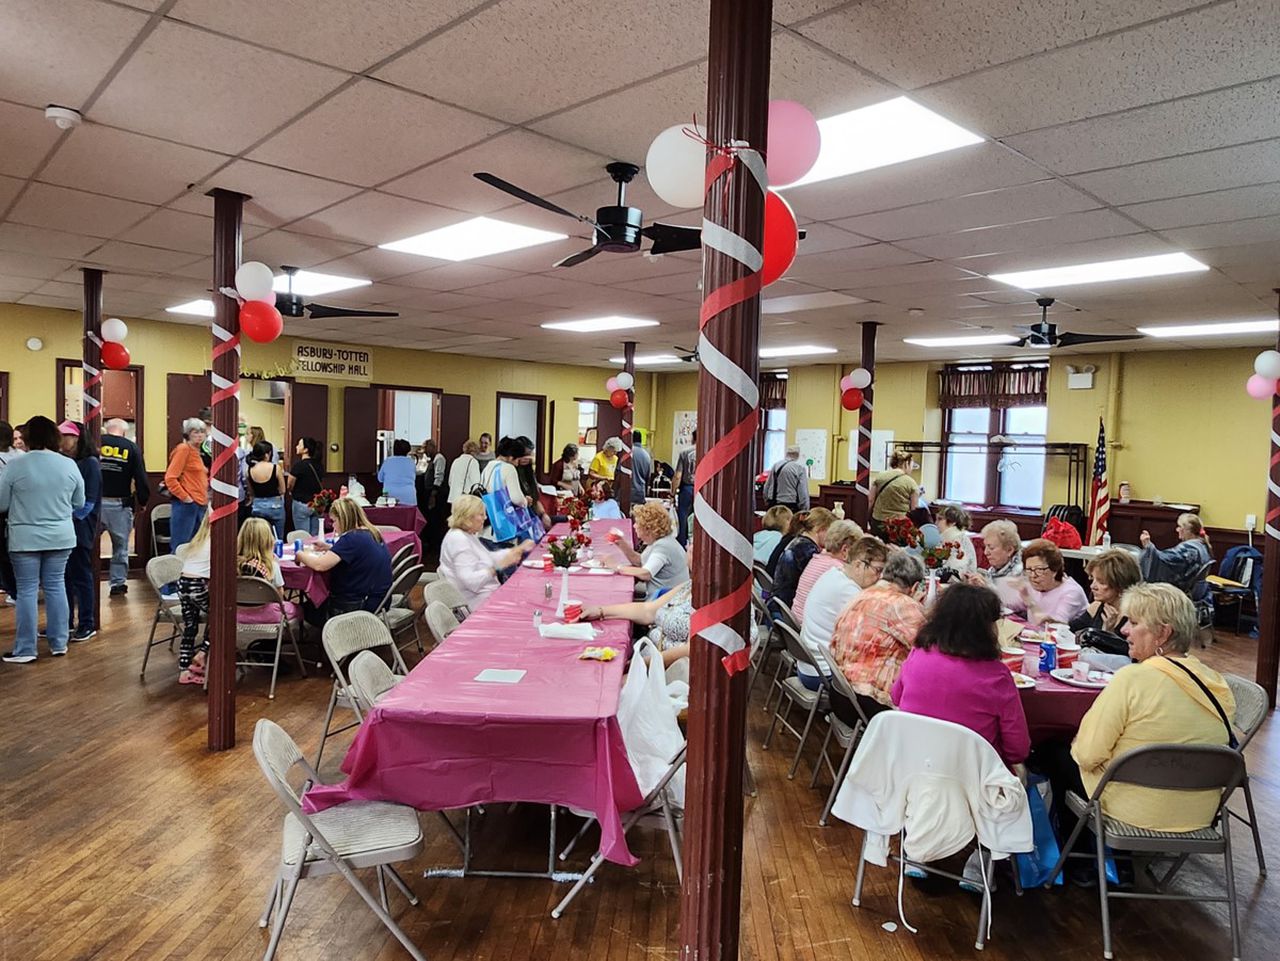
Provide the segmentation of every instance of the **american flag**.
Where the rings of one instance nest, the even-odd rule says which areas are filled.
[[[1110,501],[1107,478],[1107,467],[1104,424],[1100,417],[1093,474],[1089,529],[1089,544],[1100,545],[1108,528]]]

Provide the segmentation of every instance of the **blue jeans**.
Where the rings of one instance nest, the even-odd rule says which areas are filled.
[[[313,536],[318,535],[318,516],[308,504],[293,500],[291,509],[293,530],[306,530]]]
[[[687,546],[688,530],[688,520],[693,511],[694,495],[693,485],[683,483],[678,487],[677,510],[678,524],[677,539],[682,547]]]
[[[172,511],[170,519],[171,552],[176,553],[178,548],[191,540],[202,521],[206,509],[205,505],[174,500],[172,504]]]
[[[285,535],[284,520],[284,503],[282,495],[272,497],[255,497],[252,503],[250,516],[265,519],[272,525],[277,540],[283,540]]]
[[[45,600],[47,637],[51,651],[66,651],[69,638],[69,610],[64,576],[70,549],[42,551],[11,551],[10,555],[17,582],[15,656],[35,655],[38,614],[37,589],[43,588]]]
[[[95,577],[93,549],[90,545],[79,545],[71,550],[65,570],[65,579],[68,602],[68,626],[83,631],[96,629],[94,587]]]
[[[104,499],[102,506],[102,520],[110,536],[112,547],[112,554],[110,564],[109,582],[111,587],[124,585],[127,579],[129,552],[129,539],[133,525],[133,509],[125,505],[125,501],[114,499]]]

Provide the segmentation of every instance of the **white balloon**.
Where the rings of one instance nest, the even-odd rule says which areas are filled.
[[[872,378],[870,372],[863,368],[858,368],[853,370],[849,376],[850,380],[851,386],[858,389],[864,389],[871,384]]]
[[[101,336],[104,342],[108,342],[123,343],[127,337],[128,331],[127,325],[123,321],[118,318],[109,318],[101,323]]]
[[[274,279],[271,269],[261,262],[250,261],[244,263],[237,269],[235,277],[235,287],[241,298],[247,301],[266,301],[274,303],[273,283]]]
[[[624,371],[616,375],[615,379],[619,388],[626,390],[632,389],[634,382],[634,378],[631,373]]]
[[[706,163],[706,145],[683,133],[688,124],[678,124],[663,131],[653,140],[646,155],[645,170],[651,187],[660,198],[673,206],[681,208],[697,208],[703,205],[703,185]],[[699,126],[695,129],[700,137],[706,138],[705,129]]]
[[[1255,359],[1254,368],[1257,374],[1269,380],[1280,379],[1280,352],[1273,350],[1267,350],[1260,353]]]

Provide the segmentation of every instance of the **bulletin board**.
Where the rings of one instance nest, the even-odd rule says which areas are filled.
[[[800,462],[808,466],[810,480],[821,481],[827,480],[827,463],[828,431],[821,429],[798,429],[795,434],[795,443],[800,449]]]
[[[675,464],[682,450],[694,445],[692,433],[697,428],[697,410],[675,411],[672,438],[671,464]]]

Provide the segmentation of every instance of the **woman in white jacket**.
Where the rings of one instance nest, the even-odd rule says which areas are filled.
[[[468,440],[463,444],[462,452],[451,464],[448,475],[448,502],[450,506],[457,502],[461,496],[471,493],[474,488],[481,483],[482,467],[476,455],[479,449],[475,441]]]
[[[474,495],[462,494],[454,502],[448,524],[450,529],[443,539],[438,570],[441,576],[458,588],[474,612],[499,586],[497,571],[516,565],[534,549],[533,541],[527,540],[511,548],[493,551],[485,547],[478,535],[487,520],[484,502]]]

